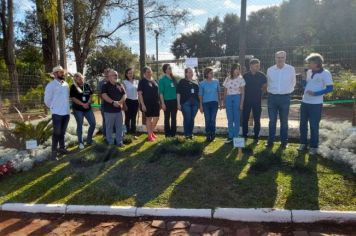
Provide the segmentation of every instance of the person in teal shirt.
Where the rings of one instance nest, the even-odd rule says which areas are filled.
[[[164,112],[164,129],[166,138],[169,137],[175,137],[176,133],[176,129],[177,103],[177,93],[176,89],[177,85],[177,82],[172,73],[172,69],[170,64],[164,64],[162,68],[164,75],[160,78],[159,83],[159,89],[161,105]]]
[[[204,76],[205,80],[202,81],[199,85],[199,87],[200,113],[204,113],[205,121],[206,141],[210,142],[214,141],[215,137],[216,127],[216,119],[218,108],[221,107],[220,100],[221,102],[220,95],[220,88],[219,81],[213,78],[213,72],[212,68],[206,68],[204,71]]]

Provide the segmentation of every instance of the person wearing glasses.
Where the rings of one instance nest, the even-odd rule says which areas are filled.
[[[96,124],[95,116],[91,108],[93,90],[91,88],[89,84],[85,83],[84,76],[80,73],[76,73],[74,76],[74,80],[72,85],[70,89],[70,96],[72,101],[72,105],[73,113],[77,123],[77,134],[79,146],[79,149],[84,149],[83,139],[82,134],[84,117],[88,121],[89,125],[87,139],[87,145],[92,145],[92,139]]]
[[[118,73],[114,70],[108,70],[108,82],[103,85],[101,93],[102,98],[104,101],[103,107],[105,120],[106,130],[106,138],[109,145],[113,145],[114,141],[112,137],[114,126],[115,128],[116,145],[120,148],[123,144],[122,140],[123,134],[123,122],[122,111],[123,105],[126,99],[126,93],[124,87],[117,81]]]

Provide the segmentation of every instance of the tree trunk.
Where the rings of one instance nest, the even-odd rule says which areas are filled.
[[[11,83],[11,92],[12,90],[11,99],[12,106],[18,106],[20,102],[19,90],[18,83],[18,75],[16,69],[15,45],[14,36],[13,8],[13,0],[7,0],[7,3],[3,0],[1,2],[1,18],[3,38],[3,47],[5,63],[7,66],[9,76]]]
[[[53,67],[57,65],[58,65],[58,57],[56,41],[56,31],[55,24],[50,22],[45,16],[46,8],[44,4],[43,0],[36,0],[36,9],[38,21],[40,25],[42,37],[42,49],[46,72],[51,72]]]
[[[65,41],[66,37],[64,21],[64,11],[63,0],[57,0],[58,21],[58,27],[59,45],[60,63],[63,68],[66,69],[67,69],[66,50]]]

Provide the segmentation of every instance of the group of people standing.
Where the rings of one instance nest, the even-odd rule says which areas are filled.
[[[274,144],[276,133],[276,124],[279,115],[280,123],[280,139],[282,148],[286,148],[288,144],[288,119],[291,97],[293,91],[296,84],[296,72],[293,66],[286,64],[286,52],[280,51],[275,53],[276,64],[268,69],[266,75],[260,71],[260,61],[256,59],[251,59],[249,64],[250,70],[242,76],[240,64],[231,65],[230,72],[221,87],[219,81],[215,79],[213,69],[208,67],[204,69],[204,80],[199,83],[194,77],[193,69],[189,68],[184,69],[185,78],[178,81],[172,73],[172,68],[168,63],[162,66],[163,76],[157,81],[153,79],[151,67],[142,68],[143,79],[135,80],[133,67],[126,69],[124,82],[118,82],[118,74],[115,70],[109,69],[104,70],[104,79],[99,84],[100,96],[102,100],[101,109],[103,120],[103,133],[108,144],[123,145],[123,124],[124,122],[127,132],[136,135],[136,119],[139,108],[144,114],[146,121],[147,141],[155,141],[157,137],[155,133],[155,129],[162,109],[164,113],[164,133],[167,138],[176,136],[177,128],[177,113],[179,109],[182,113],[183,119],[184,136],[188,139],[193,139],[194,120],[198,111],[204,114],[205,124],[206,141],[210,142],[214,141],[216,132],[216,117],[219,109],[226,109],[228,125],[228,133],[225,142],[229,143],[240,134],[240,127],[242,123],[242,136],[247,138],[248,132],[248,122],[252,111],[254,122],[253,135],[254,143],[258,142],[261,125],[262,97],[264,93],[268,93],[269,134],[266,147],[271,148]],[[52,157],[67,153],[64,144],[64,137],[69,119],[69,96],[72,101],[73,114],[77,122],[77,130],[79,149],[84,148],[82,133],[83,119],[86,118],[89,124],[87,145],[92,145],[92,136],[96,126],[95,117],[91,108],[93,89],[85,83],[84,76],[78,72],[74,76],[73,84],[69,89],[64,77],[65,71],[59,66],[53,69],[54,80],[46,86],[45,95],[45,104],[51,109],[53,124],[52,151]],[[312,53],[306,59],[308,69],[303,84],[305,88],[300,109],[300,151],[305,150],[308,144],[308,122],[310,127],[310,153],[316,155],[319,141],[319,129],[323,100],[323,95],[333,90],[331,73],[323,68],[323,58],[320,54]],[[125,121],[123,122],[123,110],[125,114]],[[242,122],[240,120],[242,111]]]

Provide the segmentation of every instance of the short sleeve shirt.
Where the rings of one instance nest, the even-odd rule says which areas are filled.
[[[146,106],[152,104],[159,103],[159,96],[158,85],[156,81],[154,80],[148,80],[144,78],[142,78],[139,82],[137,91],[140,92],[142,92],[142,96],[145,104]]]
[[[241,88],[245,86],[245,81],[242,76],[238,76],[240,77],[234,78],[227,77],[224,82],[223,84],[224,88],[226,88],[227,91],[227,95],[234,95],[241,94]]]
[[[125,94],[126,93],[121,84],[112,84],[111,82],[107,82],[102,86],[102,90],[101,93],[104,94],[104,93],[108,95],[112,100],[117,101],[121,100],[122,98]],[[103,106],[104,112],[111,113],[116,113],[121,112],[121,108],[120,107],[116,107],[109,103],[105,101],[104,102]]]
[[[84,84],[83,86],[79,86],[78,88],[73,84],[70,89],[70,97],[73,98],[73,97],[84,103],[86,103],[89,101],[90,97],[93,93],[93,92],[89,84]],[[91,109],[90,104],[88,109],[86,109],[82,106],[73,102],[72,103],[72,108],[76,110],[83,111],[87,111]]]
[[[202,81],[199,85],[199,96],[201,96],[203,101],[203,103],[211,102],[215,101],[218,102],[220,90],[220,86],[218,80],[214,79],[210,81],[206,80]]]
[[[317,96],[312,96],[307,94],[306,91],[311,90],[309,91],[316,92],[326,89],[326,86],[333,85],[332,75],[331,74],[328,70],[324,69],[321,72],[313,74],[311,70],[308,70],[307,72],[306,85],[304,93],[302,100],[304,103],[313,104],[322,104],[323,102],[323,95]]]
[[[180,94],[180,104],[183,104],[190,99],[197,100],[195,101],[199,101],[198,95],[199,93],[199,86],[197,82],[193,80],[181,79],[178,84],[177,89],[177,93]]]
[[[176,95],[176,84],[175,80],[170,78],[166,75],[163,75],[159,81],[159,92],[162,96],[163,95],[164,100],[173,100],[177,98]]]

